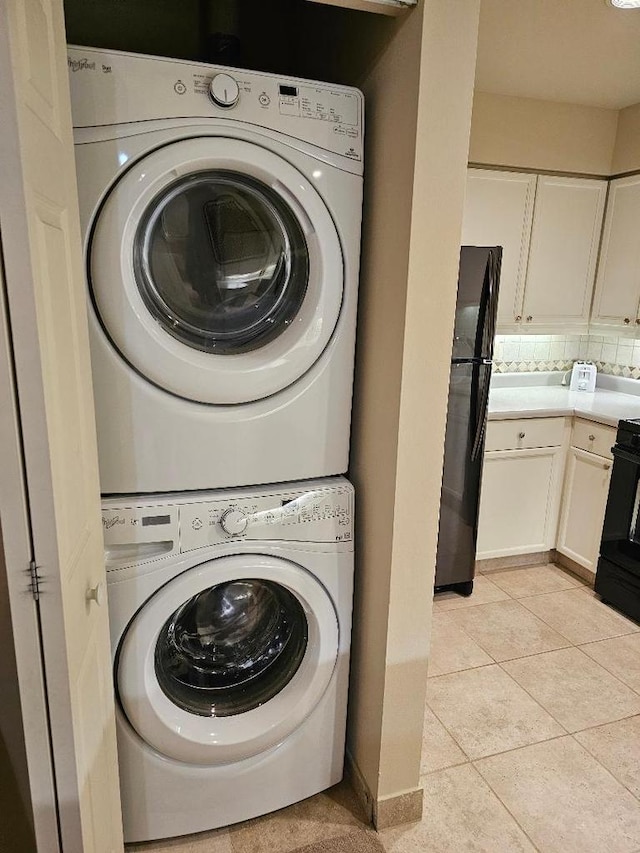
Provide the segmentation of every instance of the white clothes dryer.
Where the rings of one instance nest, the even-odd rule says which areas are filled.
[[[117,711],[117,726],[125,841],[139,841],[173,836],[224,826],[278,809],[323,790],[342,779],[347,703],[353,580],[353,487],[342,477],[278,487],[191,493],[183,496],[112,498],[102,504]]]
[[[70,47],[69,64],[79,196],[90,301],[89,318],[102,492],[106,494],[177,491],[278,482],[340,474],[347,470],[349,442],[361,221],[363,157],[363,98],[359,91],[346,87],[167,59]]]

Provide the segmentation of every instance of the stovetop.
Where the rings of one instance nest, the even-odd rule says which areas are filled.
[[[640,418],[638,419],[632,419],[620,420],[616,437],[616,446],[623,449],[628,450],[636,454],[640,454]]]
[[[620,420],[618,426],[619,429],[623,429],[634,434],[640,434],[640,418],[636,419],[628,419]]]

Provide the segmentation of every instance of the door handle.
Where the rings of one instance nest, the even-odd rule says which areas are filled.
[[[105,598],[105,584],[101,581],[94,587],[89,587],[86,592],[86,599],[89,603],[93,601],[99,606],[103,605]]]

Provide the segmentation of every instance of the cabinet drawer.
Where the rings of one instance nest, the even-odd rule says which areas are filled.
[[[615,442],[616,434],[615,428],[589,421],[580,419],[576,419],[574,423],[571,442],[572,446],[598,455],[610,459],[612,458],[611,449]]]
[[[561,417],[554,418],[535,418],[493,421],[488,421],[485,445],[485,451],[561,446],[563,442],[565,423],[565,419]]]

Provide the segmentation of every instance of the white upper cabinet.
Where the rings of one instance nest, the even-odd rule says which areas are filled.
[[[587,331],[607,186],[606,181],[486,170],[469,169],[462,240],[465,245],[502,245],[503,255],[497,322],[498,332],[556,330]]]
[[[536,175],[508,172],[470,169],[468,173],[462,235],[462,245],[491,246],[502,246],[503,252],[497,322],[499,327],[520,323],[536,186]]]
[[[524,325],[532,327],[561,325],[566,330],[576,326],[583,329],[588,325],[607,185],[605,181],[562,177],[540,176],[538,182],[527,271],[523,311]]]
[[[594,324],[627,328],[640,326],[640,174],[611,181],[596,287],[592,320]]]

